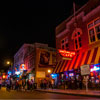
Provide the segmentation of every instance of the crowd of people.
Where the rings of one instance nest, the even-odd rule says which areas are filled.
[[[24,79],[9,79],[5,80],[5,85],[8,91],[9,90],[31,90],[36,89],[36,86],[33,80],[31,79],[32,80],[26,79],[28,80]],[[3,84],[2,79],[0,79],[0,90],[2,85]]]
[[[5,85],[4,85],[9,92],[10,90],[23,90],[23,91],[26,91],[26,90],[33,90],[37,88],[37,84],[34,82],[34,80],[31,79],[30,81],[29,79],[20,79],[20,78],[19,79],[11,79],[11,78],[6,79],[5,81],[3,81],[2,79],[0,79],[0,90],[3,85],[3,82]],[[46,79],[41,80],[40,85],[39,86],[41,89],[52,88],[53,89],[54,88],[54,80],[53,79],[52,80],[46,80]],[[4,82],[5,82],[5,83]]]
[[[54,86],[54,80],[52,79],[53,80],[49,80],[43,79],[45,80],[41,80],[40,85],[40,86],[41,89],[52,88],[53,90]]]

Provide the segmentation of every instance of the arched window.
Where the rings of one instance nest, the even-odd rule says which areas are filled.
[[[72,36],[73,41],[74,39],[74,44],[75,50],[76,50],[82,47],[81,38],[82,30],[80,28],[76,28],[73,33]]]

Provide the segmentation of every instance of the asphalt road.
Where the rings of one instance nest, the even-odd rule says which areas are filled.
[[[59,94],[47,93],[36,91],[19,91],[11,90],[10,92],[6,91],[6,88],[2,88],[0,91],[0,99],[54,99],[52,100],[57,99],[80,99],[80,100],[84,99],[88,99],[92,100],[90,99],[95,100],[93,99],[97,100],[97,98],[89,97],[77,96],[67,95]],[[98,100],[100,100],[99,98]]]

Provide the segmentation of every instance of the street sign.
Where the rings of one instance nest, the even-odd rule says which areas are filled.
[[[81,68],[81,75],[89,75],[90,73],[90,67],[87,63],[87,65],[83,65],[79,68]]]

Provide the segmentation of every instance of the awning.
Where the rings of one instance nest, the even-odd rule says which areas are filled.
[[[80,52],[80,53],[75,55],[72,59],[73,60],[63,60],[58,62],[55,68],[53,73],[58,73],[71,70],[74,69],[79,69],[81,65],[88,64],[96,64],[100,63],[100,47],[96,47],[96,48],[91,49],[84,52]]]

